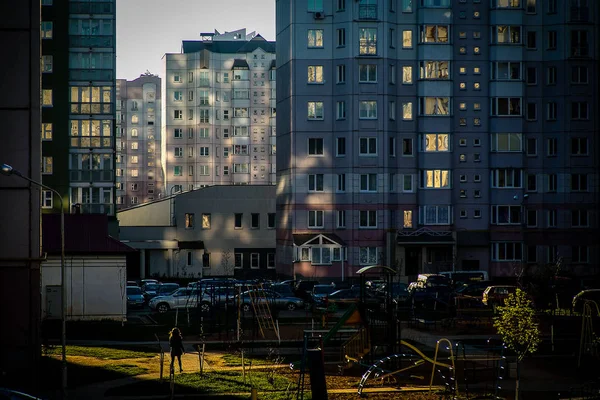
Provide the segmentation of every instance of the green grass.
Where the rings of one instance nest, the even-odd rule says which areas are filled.
[[[273,392],[259,396],[260,398],[277,400],[287,398],[285,391],[288,387],[293,392],[296,386],[296,380],[279,375],[272,375],[272,379],[269,379],[270,373],[262,371],[247,371],[245,383],[241,371],[228,371],[214,372],[210,371],[201,375],[197,373],[175,375],[175,394],[202,394],[206,395],[224,393],[236,394],[229,398],[248,398],[248,396],[238,394],[250,392],[252,388],[256,388],[259,392]],[[162,382],[158,380],[148,380],[139,382],[109,390],[105,395],[112,396],[143,395],[158,395],[169,394],[169,384],[167,379]]]
[[[102,347],[80,346],[67,346],[66,351],[67,356],[82,356],[91,357],[108,360],[117,360],[133,358],[150,358],[155,356],[159,353],[154,349],[141,347],[135,348],[114,348]],[[45,350],[45,354],[50,355],[61,355],[61,347],[57,346],[57,347],[48,348]]]
[[[222,357],[225,366],[231,367],[242,366],[242,360],[241,355],[237,354],[224,354]],[[244,358],[244,365],[248,366],[252,364],[253,366],[260,365],[270,365],[275,363],[274,361],[263,358],[250,357],[246,356]]]
[[[105,371],[109,371],[126,376],[132,376],[144,374],[148,372],[148,369],[138,366],[134,364],[107,364],[102,367]]]

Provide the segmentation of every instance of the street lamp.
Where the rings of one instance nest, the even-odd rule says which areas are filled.
[[[23,175],[21,172],[6,164],[2,164],[0,172],[4,175],[9,176],[16,176],[25,180],[37,186],[50,191],[54,194],[57,195],[60,202],[61,217],[60,224],[61,250],[61,336],[62,358],[62,384],[63,398],[66,398],[67,378],[66,342],[66,281],[65,248],[65,233],[64,210],[62,195],[59,192],[52,188]]]

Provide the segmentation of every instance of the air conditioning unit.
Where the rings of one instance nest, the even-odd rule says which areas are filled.
[[[325,14],[322,12],[315,12],[314,15],[314,19],[319,20],[323,19],[325,18]]]

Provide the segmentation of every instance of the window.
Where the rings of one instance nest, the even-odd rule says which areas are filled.
[[[183,117],[183,111],[181,110],[174,110],[173,118],[177,120],[181,120]]]
[[[557,68],[554,66],[549,66],[551,67],[547,67],[546,74],[546,78],[547,85],[556,85],[557,79]]]
[[[319,65],[309,65],[308,68],[308,83],[318,83],[320,84],[324,83],[323,70],[323,66]]]
[[[571,174],[571,191],[574,192],[587,192],[588,190],[588,186],[587,175],[585,174]]]
[[[376,228],[377,226],[377,211],[375,210],[360,210],[359,213],[359,227],[362,228]]]
[[[241,253],[234,253],[234,268],[239,269],[243,268],[243,254]]]
[[[42,190],[42,195],[41,204],[43,209],[49,209],[53,208],[53,192],[49,190]]]
[[[420,114],[423,115],[433,116],[434,115],[440,115],[445,116],[450,115],[450,97],[419,97],[420,105]]]
[[[250,256],[250,267],[253,269],[258,269],[260,266],[260,257],[259,253],[251,253]]]
[[[521,44],[521,26],[498,25],[496,26],[492,26],[492,43],[501,44]]]
[[[420,79],[442,79],[446,80],[449,79],[449,61],[421,61],[420,64]]]
[[[555,50],[557,47],[557,31],[548,31],[548,38],[547,49],[550,50]]]
[[[52,73],[53,71],[53,56],[51,55],[43,55],[42,58],[42,73]]]
[[[308,101],[307,103],[308,115],[308,119],[311,120],[321,120],[324,118],[323,115],[323,102]]]
[[[430,133],[426,134],[421,134],[421,146],[420,150],[426,152],[449,152],[449,134],[445,133]]]
[[[267,216],[267,228],[270,229],[274,229],[276,226],[276,214],[274,213],[268,213]]]
[[[434,170],[420,170],[420,188],[439,189],[450,188],[450,170],[441,170],[438,169]]]
[[[53,22],[49,21],[42,21],[41,24],[41,38],[44,39],[52,39],[53,35]]]
[[[48,141],[52,140],[53,136],[53,124],[51,123],[42,123],[42,131],[41,133],[43,142],[44,141]]]
[[[234,216],[234,229],[242,229],[243,227],[243,213],[235,213]]]
[[[201,223],[202,229],[210,229],[211,227],[211,214],[206,213],[202,213],[204,214],[201,214]]]
[[[497,242],[491,244],[492,261],[522,261],[522,243],[518,242]]]
[[[346,77],[345,71],[346,73],[345,65],[343,64],[339,64],[341,65],[337,65],[336,70],[336,83],[340,84],[345,83],[345,75]]]
[[[324,191],[324,175],[322,174],[309,174],[308,177],[308,191],[311,192],[320,192]]]
[[[529,227],[536,227],[537,225],[537,210],[528,209],[526,215],[526,226]]]
[[[589,253],[588,248],[587,246],[583,246],[577,245],[579,246],[572,246],[571,261],[574,263],[588,263],[589,261],[588,255]]]
[[[308,0],[308,4],[307,9],[308,12],[322,12],[324,11],[323,4],[323,0]]]
[[[377,102],[375,101],[360,101],[359,104],[359,119],[377,119]]]
[[[549,209],[547,213],[547,227],[550,228],[556,228],[557,226],[557,210],[553,209]]]
[[[359,83],[377,83],[377,64],[360,64],[359,67]]]
[[[526,119],[532,121],[537,120],[537,104],[532,102],[528,102],[530,103],[527,103],[526,115]]]
[[[42,174],[47,175],[51,175],[53,172],[53,157],[48,157],[44,156],[42,159]]]
[[[195,221],[194,220],[194,214],[192,213],[185,213],[185,228],[188,229],[193,229]]]
[[[521,116],[521,98],[511,98],[497,97],[491,99],[491,116]]]
[[[536,156],[537,154],[537,139],[535,138],[529,138],[527,139],[527,143],[526,154],[529,156]]]
[[[308,213],[308,227],[311,228],[323,228],[324,224],[324,211],[320,210],[309,210]]]
[[[342,120],[346,118],[346,112],[345,101],[340,101],[336,102],[336,119],[338,120]]]
[[[308,154],[311,155],[321,155],[321,157],[324,153],[323,144],[323,139],[321,138],[309,138],[308,141]]]
[[[42,106],[45,107],[52,107],[53,105],[53,93],[52,89],[43,89],[42,92]]]
[[[337,228],[346,228],[346,211],[344,210],[338,210],[337,213]]]
[[[174,150],[174,157],[178,158],[183,157],[183,148],[181,147],[175,147]]]
[[[252,213],[251,216],[251,229],[260,229],[260,214],[258,213]]]
[[[403,138],[402,141],[402,156],[412,156],[413,154],[413,140],[408,138]]]
[[[498,169],[493,169],[491,172],[492,187],[497,189],[514,188],[519,188],[523,187],[522,184],[523,171],[521,169],[505,168]]]
[[[571,227],[581,228],[582,227],[588,227],[589,225],[589,214],[587,210],[583,210],[579,209],[577,210],[572,210],[571,213]]]
[[[413,47],[412,38],[412,30],[404,30],[403,33],[403,45],[402,47],[406,49],[411,48]]]
[[[420,41],[423,43],[448,43],[449,33],[449,25],[425,25],[421,26],[420,37]]]
[[[411,228],[413,227],[412,216],[412,210],[404,210],[403,213],[403,228]]]
[[[526,190],[529,192],[533,192],[537,191],[537,175],[535,174],[527,174],[526,176],[527,180],[526,185]]]
[[[174,101],[182,101],[183,97],[182,91],[174,91],[173,93],[174,97]]]
[[[338,157],[345,156],[346,154],[346,138],[342,137],[338,137],[337,139],[336,137],[336,156]]]
[[[321,29],[309,29],[308,32],[308,48],[323,48],[323,30]]]
[[[361,174],[360,177],[360,191],[363,192],[377,192],[377,174],[373,173],[371,174]]]
[[[406,175],[402,175],[402,185],[403,183],[402,191],[407,193],[411,193],[414,191],[413,188],[413,175],[404,174]]]
[[[522,62],[493,62],[491,68],[491,80],[521,80]]]
[[[527,40],[526,45],[527,49],[536,49],[537,47],[537,36],[535,31],[528,31],[527,34]]]
[[[402,103],[402,119],[405,120],[412,120],[413,118],[413,103],[411,102],[404,102],[406,103]]]
[[[377,247],[360,247],[359,250],[359,261],[360,265],[373,265],[377,264],[378,254],[377,249],[378,251]]]
[[[377,28],[359,28],[359,55],[377,55]]]
[[[588,56],[589,52],[588,33],[587,31],[579,30],[572,30],[570,37],[570,46],[571,48],[570,55],[576,57]]]
[[[571,69],[571,83],[574,84],[587,84],[588,82],[588,68],[585,66],[573,66]]]
[[[337,29],[336,32],[337,47],[345,47],[346,42],[345,37],[346,39],[345,30],[346,29]]]
[[[587,120],[588,118],[588,103],[586,102],[575,101],[571,103],[571,119],[576,120]]]
[[[571,138],[571,155],[574,156],[579,156],[588,155],[588,142],[587,138],[577,137],[575,138]]]
[[[557,116],[557,103],[555,102],[548,102],[547,105],[547,120],[552,121],[552,120],[556,120]]]
[[[412,66],[404,66],[402,67],[403,75],[402,73],[403,79],[403,84],[412,84],[413,82],[413,77]]]
[[[557,138],[548,138],[547,141],[547,156],[550,157],[554,157],[557,155],[558,145]]]
[[[537,68],[535,67],[528,67],[527,70],[526,79],[526,83],[529,85],[533,85],[537,84]]]
[[[491,152],[522,152],[522,134],[518,133],[492,133],[491,136]]]
[[[558,183],[557,174],[549,174],[547,175],[548,181],[548,192],[556,192]]]
[[[438,205],[434,206],[419,206],[419,222],[424,225],[447,225],[451,223],[451,206],[445,206]]]
[[[371,137],[367,138],[363,137],[359,139],[359,156],[377,156],[377,138]]]

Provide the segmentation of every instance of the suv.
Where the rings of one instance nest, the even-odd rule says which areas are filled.
[[[178,309],[195,308],[198,304],[198,300],[202,300],[202,293],[198,290],[187,288],[180,288],[170,295],[164,296],[158,296],[153,298],[149,301],[149,305],[152,310],[156,310],[160,313],[165,313],[173,309]]]
[[[517,286],[504,285],[502,286],[488,286],[483,293],[482,300],[483,304],[493,307],[500,306],[504,305],[504,301],[508,296],[508,295],[516,292]]]

